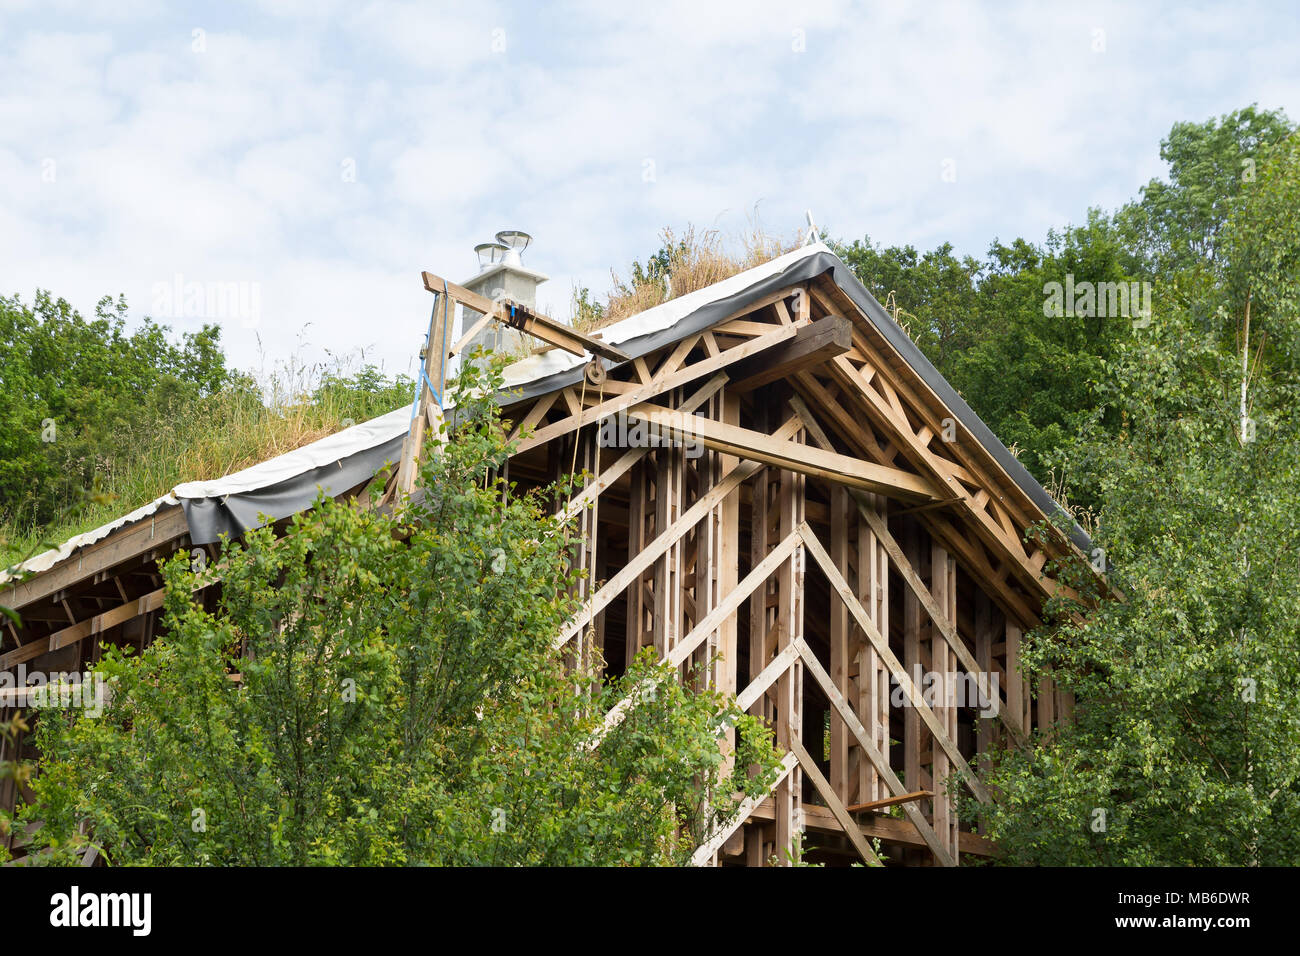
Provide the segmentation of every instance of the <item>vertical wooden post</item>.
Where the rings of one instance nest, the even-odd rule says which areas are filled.
[[[1050,677],[1043,677],[1039,679],[1038,687],[1037,704],[1039,717],[1038,724],[1041,730],[1051,726],[1055,721],[1055,685]]]
[[[959,710],[955,695],[956,676],[964,670],[960,665],[958,656],[945,639],[942,643],[946,652],[946,662],[945,679],[948,683],[948,735],[952,741],[959,741]],[[944,608],[947,619],[959,639],[957,611],[957,560],[945,551],[947,602]],[[960,795],[964,795],[964,791],[958,789],[959,783],[954,780],[951,817],[951,835],[950,850],[954,859],[960,863],[960,819],[956,802]],[[942,637],[936,633],[936,639]]]
[[[650,519],[648,506],[650,499],[649,463],[645,457],[633,466],[630,477],[628,524],[628,558],[640,552],[648,544],[647,524]],[[646,597],[645,575],[639,577],[630,584],[627,598],[625,666],[629,666],[646,641],[647,617],[650,611]]]
[[[1022,675],[1020,667],[1020,649],[1022,629],[1008,617],[1005,624],[1007,695],[1007,706],[1010,711],[1020,716],[1023,728],[1027,732],[1031,729],[1030,716],[1030,702],[1027,692],[1027,682]]]
[[[1075,703],[1075,696],[1073,692],[1065,691],[1059,691],[1058,706],[1058,717],[1062,723],[1072,723]]]
[[[676,548],[674,544],[654,564],[653,585],[652,632],[656,658],[662,659],[669,650],[670,621],[675,603],[672,589],[676,578],[670,573],[674,563]],[[672,449],[660,447],[653,453],[655,462],[655,537],[661,534],[670,526],[675,508],[674,496],[675,486]]]
[[[778,591],[777,654],[803,635],[803,607],[805,550],[800,544],[777,571]],[[788,750],[790,740],[802,738],[802,662],[797,659],[777,681],[776,738]],[[791,851],[795,840],[802,832],[802,771],[797,765],[777,788],[775,795],[776,811],[776,837],[778,853],[785,854]],[[804,520],[804,475],[782,470],[779,474],[780,490],[776,504],[779,510],[777,541],[785,540]],[[791,440],[800,441],[804,434],[802,430]]]
[[[871,739],[877,749],[887,760],[890,749],[890,687],[888,670],[874,647],[856,628],[859,651],[859,713]],[[865,521],[859,520],[858,528],[859,596],[880,633],[888,639],[890,628],[889,601],[889,556],[885,547]],[[859,792],[861,801],[884,799],[892,795],[887,785],[867,759],[863,758],[859,764],[860,783]],[[886,499],[870,494],[868,502],[884,520]]]
[[[683,568],[685,543],[679,537],[655,564],[654,577],[654,611],[653,630],[656,655],[661,659],[671,651],[683,634],[683,590],[687,585]],[[684,456],[680,447],[665,443],[655,451],[656,467],[655,536],[662,534],[675,523],[682,513],[685,488]],[[677,407],[679,395],[675,392],[665,398],[669,407]],[[666,442],[661,433],[660,440]]]
[[[775,599],[777,584],[770,578],[753,591],[750,599],[749,680],[756,678],[772,657],[770,636],[775,626]],[[775,543],[770,539],[770,508],[774,487],[772,470],[765,467],[759,470],[753,480],[751,507],[751,567],[757,566]],[[752,714],[770,719],[774,717],[770,704],[771,694],[763,694],[751,709]],[[766,424],[765,408],[759,408],[757,425],[761,430]]]
[[[577,566],[587,572],[585,578],[578,583],[578,600],[585,601],[595,592],[600,568],[598,561],[598,530],[600,497],[596,496],[578,517]],[[577,666],[585,671],[596,661],[598,652],[603,652],[602,638],[604,610],[590,622],[585,622],[577,641]],[[579,443],[579,466],[590,475],[592,481],[599,477],[600,463],[600,452],[597,429],[593,428],[585,432],[576,433],[575,438]]]
[[[712,579],[711,608],[735,590],[739,579],[740,516],[741,492],[737,487],[715,507],[711,523],[713,534],[709,575]],[[738,620],[734,612],[720,623],[716,635],[713,685],[721,694],[733,695],[739,690],[738,657]],[[723,389],[711,402],[710,407],[719,421],[734,425],[740,424],[740,397]],[[739,464],[740,458],[710,451],[704,454],[711,464],[707,486],[702,480],[699,494],[703,493],[721,477]],[[728,776],[733,769],[736,740],[735,728],[729,726],[723,734],[721,745],[724,758],[719,775]],[[723,855],[734,856],[745,850],[745,828],[741,827],[722,848]],[[697,615],[702,617],[706,611],[698,608]]]
[[[749,680],[756,678],[771,658],[769,637],[775,624],[775,583],[770,578],[754,590],[750,598],[749,617]],[[773,488],[771,469],[764,467],[754,476],[752,488],[750,534],[751,568],[760,563],[772,546],[769,533],[770,504]],[[747,863],[751,866],[764,866],[776,848],[770,841],[776,826],[759,824],[747,828],[746,845]],[[750,709],[750,713],[770,720],[774,719],[771,692],[761,695]],[[764,429],[767,421],[766,406],[756,408],[756,427]]]
[[[908,676],[916,683],[921,670],[920,655],[922,609],[919,600],[909,587],[904,592],[904,649],[903,666]],[[921,775],[921,719],[915,707],[910,705],[904,706],[904,783],[909,790],[920,790],[927,786]],[[905,556],[913,568],[920,569],[920,548],[918,528],[910,519],[905,527],[902,545]]]
[[[982,591],[976,590],[974,597],[975,631],[975,661],[981,673],[976,676],[994,691],[992,676],[994,670],[992,653],[995,610],[992,603]],[[979,756],[978,769],[985,772],[988,768],[987,753],[993,744],[995,732],[995,718],[980,716],[977,723],[976,749]],[[992,708],[1000,704],[996,698],[989,701]]]
[[[935,623],[931,622],[926,630],[929,636],[931,667],[937,682],[938,696],[934,709],[940,725],[952,739],[956,740],[956,712],[954,694],[955,656]],[[953,790],[954,782],[950,780],[951,762],[937,742],[931,741],[934,818],[935,830],[956,859],[957,847],[956,831],[957,825]],[[931,547],[931,595],[950,623],[955,623],[954,569],[947,551],[932,538]]]
[[[852,702],[850,668],[850,642],[851,624],[847,607],[842,601],[832,599],[830,611],[830,675],[836,686],[846,699]],[[831,543],[830,554],[842,576],[851,581],[849,561],[850,519],[857,512],[851,508],[847,489],[836,484],[831,490]],[[830,722],[830,783],[840,800],[846,804],[853,802],[850,777],[849,759],[851,735],[840,718],[833,716]],[[869,721],[870,715],[857,711]],[[864,675],[859,670],[858,681],[862,680]],[[859,565],[862,559],[859,553]]]
[[[715,559],[713,566],[716,574],[716,600],[720,600],[734,591],[738,583],[739,567],[740,488],[737,488],[720,503],[717,509]],[[720,624],[717,637],[718,658],[716,687],[722,694],[735,694],[738,689],[738,628],[736,616],[732,613]],[[720,417],[725,424],[740,425],[740,397],[724,390],[717,398]],[[737,457],[726,455],[716,455],[714,481],[720,475],[727,473],[740,463]],[[735,745],[735,728],[729,728],[726,733],[726,753],[733,753]]]
[[[434,300],[422,367],[423,375],[418,386],[413,419],[403,449],[396,484],[398,492],[409,494],[414,487],[427,426],[438,427],[442,420],[442,408],[451,332],[455,311],[448,296],[436,293]],[[431,383],[437,390],[436,394],[430,391]]]

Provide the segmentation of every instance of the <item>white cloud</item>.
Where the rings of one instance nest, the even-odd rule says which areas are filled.
[[[535,233],[528,263],[552,274],[540,302],[563,313],[574,281],[604,292],[609,272],[653,251],[664,225],[743,230],[757,202],[765,225],[787,236],[801,225],[806,207],[838,235],[929,247],[951,239],[960,252],[981,253],[993,238],[1036,238],[1098,204],[1114,206],[1161,170],[1157,143],[1176,119],[1196,120],[1255,101],[1299,115],[1300,81],[1292,65],[1295,15],[1261,5],[1234,12],[1100,4],[1067,11],[1035,4],[817,4],[676,2],[637,9],[595,1],[534,8],[482,3],[453,11],[415,2],[265,2],[190,8],[117,1],[75,18],[61,1],[0,6],[0,287],[7,293],[46,287],[88,310],[101,294],[125,292],[138,312],[149,311],[152,285],[181,273],[189,280],[258,282],[263,314],[257,329],[225,322],[228,349],[241,366],[274,360],[294,352],[305,324],[316,354],[369,345],[391,368],[406,369],[423,333],[430,301],[417,280],[420,268],[461,279],[474,270],[471,246],[507,226]],[[957,182],[941,180],[942,162],[956,161]],[[1094,29],[1105,29],[1105,51],[1093,51]],[[202,53],[194,50],[194,28],[204,29]]]

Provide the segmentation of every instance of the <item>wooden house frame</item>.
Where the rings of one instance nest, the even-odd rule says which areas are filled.
[[[817,244],[599,332],[607,358],[585,365],[556,349],[525,359],[501,400],[519,445],[506,467],[509,479],[525,490],[577,471],[589,477],[566,507],[580,532],[581,610],[555,638],[556,649],[620,674],[643,647],[769,719],[786,754],[778,784],[699,848],[694,862],[761,865],[786,858],[799,833],[818,858],[875,862],[878,846],[891,864],[952,865],[996,851],[958,811],[959,804],[993,799],[977,773],[984,754],[999,741],[1023,744],[1030,731],[1070,717],[1074,701],[1045,680],[1031,689],[1018,668],[1022,634],[1041,623],[1044,601],[1066,587],[1049,573],[1054,560],[1091,549],[1080,530],[1025,537],[1058,509],[836,257]],[[156,564],[179,550],[215,547],[192,531],[187,503],[161,501],[157,508],[0,593],[24,618],[0,639],[0,671],[25,663],[69,671],[94,661],[102,641],[146,646],[158,630],[163,591]],[[358,495],[369,479],[331,493]],[[219,583],[200,597],[215,604]]]

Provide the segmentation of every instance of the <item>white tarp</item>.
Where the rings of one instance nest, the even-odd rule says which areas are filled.
[[[384,443],[407,433],[411,419],[411,405],[405,405],[384,415],[350,427],[284,454],[217,479],[182,483],[173,489],[172,494],[179,499],[212,498],[262,489]]]
[[[769,276],[779,274],[794,263],[817,254],[831,252],[825,244],[818,242],[783,255],[707,287],[668,301],[605,327],[598,332],[602,340],[614,345],[619,345],[652,333],[666,330],[707,305],[737,294]],[[557,348],[526,357],[505,369],[505,388],[515,388],[583,365],[587,359]]]
[[[34,556],[19,566],[21,571],[33,573],[43,572],[71,556],[75,551],[98,541],[120,528],[153,515],[164,505],[174,505],[179,503],[170,492],[129,513],[95,529],[70,538],[58,547]],[[9,581],[13,576],[4,571],[0,571],[0,584]]]
[[[171,492],[105,525],[76,536],[20,565],[27,572],[42,572],[67,559],[77,551],[130,524],[154,514],[163,505],[183,503],[193,526],[196,505],[262,491],[387,444],[408,433],[412,406],[405,405],[389,413],[351,427],[290,452],[223,477],[179,484]],[[707,305],[732,296],[806,258],[831,251],[818,242],[776,258],[703,289],[679,297],[605,327],[599,334],[604,341],[617,345],[668,329]],[[581,366],[585,359],[555,347],[526,357],[505,369],[505,387],[510,390]],[[0,584],[11,577],[0,571]]]

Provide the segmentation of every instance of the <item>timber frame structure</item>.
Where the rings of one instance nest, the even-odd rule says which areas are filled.
[[[586,336],[525,360],[500,400],[518,443],[507,474],[523,491],[562,478],[575,463],[587,479],[564,513],[578,528],[581,610],[554,639],[557,650],[619,675],[642,648],[698,675],[771,723],[786,754],[779,782],[697,850],[695,863],[763,865],[784,858],[799,833],[811,859],[876,862],[875,840],[892,865],[952,865],[996,850],[958,811],[959,805],[992,799],[977,773],[984,755],[999,740],[1021,745],[1030,731],[1070,717],[1074,701],[1045,678],[1031,689],[1019,667],[1022,634],[1041,623],[1044,602],[1067,587],[1049,573],[1054,562],[1090,550],[1082,531],[1060,532],[1046,523],[1057,507],[913,346],[907,337],[826,246],[814,245],[601,331],[597,340],[608,364],[563,356],[596,350]],[[182,503],[165,504],[0,593],[24,618],[0,637],[0,667],[76,671],[96,661],[103,642],[146,646],[159,631],[163,589],[157,563],[179,550],[216,548],[193,534]],[[445,314],[456,290],[424,280]],[[200,595],[210,607],[219,599],[218,581]],[[0,698],[0,720],[23,700]],[[369,478],[336,494],[362,495]],[[19,796],[0,790],[0,807]]]

